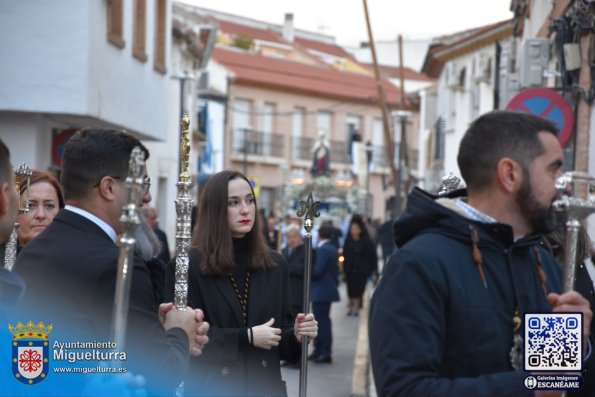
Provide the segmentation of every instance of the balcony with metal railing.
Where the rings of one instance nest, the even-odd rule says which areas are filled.
[[[310,161],[312,158],[312,149],[314,145],[316,140],[313,138],[304,137],[300,137],[294,136],[292,139],[292,145],[291,160],[301,160]]]
[[[309,167],[312,160],[312,149],[316,143],[316,138],[291,136],[289,153],[284,152],[284,143],[286,138],[283,134],[275,133],[267,133],[250,129],[234,129],[232,151],[233,157],[237,160],[242,160],[242,156],[246,156],[246,161],[250,162],[271,160],[276,163],[280,161],[285,161],[287,154],[290,158],[286,161],[302,167]],[[341,167],[350,167],[352,160],[348,142],[337,140],[329,140],[331,164]],[[371,169],[375,172],[385,172],[388,165],[385,145],[372,145],[372,158]],[[410,160],[414,165],[418,161],[417,151],[411,154]],[[260,160],[254,156],[262,157]]]
[[[372,169],[376,170],[382,168],[387,167],[388,164],[386,150],[385,146],[379,145],[372,145],[372,165],[371,163]]]
[[[250,129],[235,129],[234,132],[232,150],[234,154],[254,155],[266,157],[276,157],[280,158],[284,157],[284,146],[283,141],[284,137],[282,134],[272,133],[267,133]]]
[[[299,160],[312,161],[312,149],[316,143],[316,139],[307,137],[292,137],[292,145],[291,160]],[[331,163],[349,164],[351,162],[350,155],[347,150],[347,143],[343,141],[333,140],[329,141],[330,147],[330,153]]]

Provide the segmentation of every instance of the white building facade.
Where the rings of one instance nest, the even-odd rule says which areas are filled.
[[[174,246],[176,215],[174,202],[177,192],[181,101],[184,96],[185,109],[190,116],[193,141],[197,131],[196,81],[188,80],[182,97],[179,76],[198,78],[198,56],[208,54],[192,52],[183,41],[172,39],[172,0],[126,0],[94,1],[62,0],[51,2],[32,0],[24,2],[0,2],[0,51],[3,55],[0,70],[0,137],[9,146],[14,165],[25,162],[32,168],[59,172],[62,147],[67,138],[83,126],[99,126],[123,129],[140,138],[152,154],[146,165],[154,183],[151,189],[153,204],[159,210],[161,228],[166,231],[172,251]],[[196,174],[196,144],[191,155],[191,173]]]
[[[451,172],[460,178],[457,161],[459,143],[470,123],[480,115],[502,106],[499,94],[500,90],[499,82],[500,48],[508,45],[512,39],[512,20],[503,22],[442,38],[445,41],[430,48],[422,71],[437,79],[436,86],[422,90],[421,95],[420,136],[423,153],[418,172],[424,176],[424,187],[432,191],[439,189],[441,177]]]

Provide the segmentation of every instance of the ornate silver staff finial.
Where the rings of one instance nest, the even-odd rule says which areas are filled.
[[[15,171],[16,180],[15,187],[19,199],[19,203],[18,215],[29,212],[29,196],[30,178],[32,174],[32,171],[26,163],[21,163]],[[4,268],[9,271],[12,271],[16,257],[18,242],[17,230],[19,226],[19,222],[15,222],[14,226],[8,241],[5,246]],[[21,185],[24,181],[26,185],[24,202],[20,200]]]
[[[299,202],[299,208],[296,213],[299,218],[305,215],[304,226],[306,232],[310,233],[313,227],[313,218],[319,217],[318,207],[321,203],[318,201],[314,202],[311,191],[306,202],[302,201]]]
[[[305,314],[309,313],[311,274],[312,258],[312,236],[311,232],[313,228],[313,219],[321,215],[318,211],[319,201],[314,202],[312,192],[310,192],[307,201],[300,201],[297,216],[301,217],[305,215],[304,223],[304,227],[306,231],[305,240],[304,288],[303,306],[302,307]],[[307,337],[302,336],[301,347],[300,383],[299,386],[299,397],[305,397],[307,392],[307,364],[308,346]]]
[[[189,166],[190,150],[190,139],[189,124],[190,122],[188,114],[184,113],[181,120],[180,152],[180,170],[179,181],[184,182],[188,182],[190,179],[190,175],[188,170]]]
[[[592,177],[585,173],[573,171],[563,174],[556,182],[556,187],[560,198],[553,203],[553,207],[557,210],[565,213],[567,220],[566,225],[565,254],[563,265],[563,290],[568,291],[574,289],[576,269],[578,264],[576,260],[584,258],[577,258],[577,253],[582,220],[586,219],[591,214],[595,212],[595,178]]]
[[[451,172],[443,177],[442,176],[441,182],[441,186],[438,192],[439,195],[444,195],[449,193],[457,189],[461,180],[459,179],[461,178],[456,177],[453,172]]]
[[[21,163],[15,171],[15,174],[17,178],[16,185],[17,194],[20,195],[20,191],[21,187],[19,182],[22,178],[26,178],[25,180],[26,186],[25,191],[25,198],[24,203],[22,203],[19,209],[19,214],[27,213],[30,210],[29,197],[30,182],[32,171],[29,166],[25,163]]]

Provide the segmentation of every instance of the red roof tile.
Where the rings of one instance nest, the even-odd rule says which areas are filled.
[[[434,79],[409,67],[404,67],[404,77],[406,80],[429,81],[434,81]],[[400,68],[392,66],[384,65],[379,65],[380,72],[383,77],[390,78],[400,78]],[[373,64],[364,64],[373,71]]]
[[[243,52],[229,50],[217,47],[212,54],[212,58],[233,72],[237,83],[280,89],[289,90],[315,95],[371,103],[375,103],[379,100],[374,78],[362,74],[340,71],[330,67],[315,66]],[[399,92],[396,87],[384,79],[383,85],[387,99],[391,105],[398,105]]]
[[[352,57],[349,53],[339,46],[334,44],[330,44],[318,41],[310,40],[302,38],[296,38],[295,42],[308,49],[310,49],[339,57],[347,58],[351,59]]]
[[[501,28],[510,27],[512,23],[512,19],[507,19],[509,20],[502,21],[464,32],[463,32],[463,37],[459,38],[453,42],[446,43],[445,47],[440,48],[437,52],[441,52],[468,42],[472,42],[482,35],[491,31],[495,31]]]
[[[444,64],[447,60],[473,50],[478,47],[486,45],[512,34],[512,19],[511,19],[480,27],[440,38],[438,42],[430,46],[421,70],[429,76],[438,78]]]
[[[244,25],[239,24],[227,21],[216,19],[220,29],[223,33],[239,35],[239,34],[244,35],[256,40],[263,40],[280,43],[284,42],[281,36],[277,33],[271,30],[265,29],[261,29]]]

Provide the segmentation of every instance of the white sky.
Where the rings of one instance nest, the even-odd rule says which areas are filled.
[[[399,34],[408,39],[425,39],[441,35],[448,34],[512,18],[510,8],[510,0],[367,0],[368,7],[375,41],[386,40],[395,40]],[[363,4],[363,0],[180,0],[202,7],[273,23],[283,24],[284,14],[290,12],[294,13],[294,26],[299,29],[323,33],[335,36],[337,43],[346,46],[358,46],[361,41],[368,41]]]

